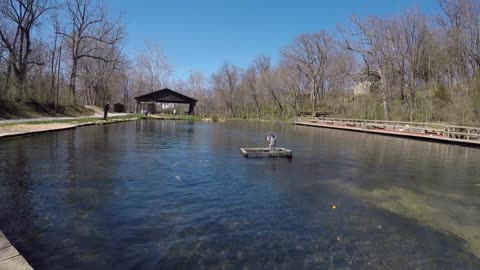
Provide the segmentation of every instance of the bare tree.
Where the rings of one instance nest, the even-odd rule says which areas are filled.
[[[347,95],[351,94],[352,84],[353,78],[358,64],[352,52],[342,48],[336,47],[332,52],[333,58],[336,60],[332,62],[330,67],[327,71],[326,77],[328,82],[328,89],[331,94],[336,95]]]
[[[405,79],[410,98],[410,108],[409,120],[414,121],[417,107],[417,89],[420,83],[424,78],[425,64],[428,61],[427,54],[429,39],[429,32],[427,26],[425,17],[418,12],[409,12],[400,19],[400,35],[396,38],[392,35],[392,40],[400,40],[400,42],[396,42],[397,46],[395,48],[398,50],[406,69],[402,74]]]
[[[359,18],[354,16],[353,20],[356,30],[354,31],[348,31],[342,28],[340,30],[344,37],[343,44],[344,48],[358,53],[361,55],[367,68],[367,74],[371,68],[377,68],[381,80],[380,87],[384,114],[384,118],[388,120],[390,119],[390,114],[387,87],[386,75],[385,71],[390,63],[391,59],[389,59],[386,49],[390,47],[385,36],[386,30],[384,22],[381,19],[373,17],[368,18],[366,22],[362,22]]]
[[[304,106],[303,101],[303,97],[309,93],[309,81],[305,74],[296,68],[293,68],[289,65],[282,61],[278,69],[279,74],[279,78],[282,90],[282,94],[285,98],[286,102],[293,110],[295,116],[300,116],[302,112]]]
[[[131,95],[131,90],[133,87],[133,81],[131,77],[131,74],[127,71],[129,70],[122,70],[124,71],[120,74],[121,84],[121,89],[123,97],[123,103],[126,107],[126,110],[129,111],[132,109],[130,105],[130,102],[132,98]]]
[[[142,73],[145,78],[150,92],[157,90],[167,84],[168,76],[172,73],[172,69],[165,55],[164,54],[160,44],[149,41],[145,41],[145,48],[142,52],[138,52],[136,56],[137,67],[140,73]]]
[[[60,73],[62,58],[62,44],[60,44],[59,49],[57,54],[56,65],[56,79],[55,98],[55,103],[54,108],[56,111],[59,103],[59,98],[60,80]]]
[[[270,57],[264,55],[260,55],[254,60],[255,66],[259,75],[259,81],[261,85],[269,94],[273,98],[273,103],[278,107],[280,114],[281,118],[283,118],[283,114],[284,110],[279,93],[277,87],[275,79],[275,71],[272,69]]]
[[[95,59],[107,62],[115,61],[115,59],[111,59],[99,53],[102,49],[113,46],[121,40],[123,36],[120,19],[111,20],[107,15],[106,9],[91,0],[67,0],[65,9],[68,28],[57,32],[64,37],[70,50],[72,63],[69,88],[70,88],[72,102],[76,104],[76,88],[77,70],[80,59],[88,58]]]
[[[187,84],[188,93],[195,96],[195,95],[199,95],[205,91],[206,91],[206,81],[205,77],[203,73],[198,71],[194,71],[189,74],[189,75],[186,82]]]
[[[203,73],[198,71],[194,71],[189,74],[186,83],[187,93],[199,101],[197,104],[195,109],[197,113],[205,115],[212,112],[213,106],[211,96],[211,92],[207,87],[207,81]]]
[[[9,77],[12,69],[16,79],[17,86],[20,90],[19,97],[24,100],[27,96],[27,76],[28,68],[34,64],[42,65],[43,63],[31,58],[32,46],[32,32],[33,28],[39,25],[41,17],[52,8],[49,1],[45,0],[2,0],[0,3],[0,39],[3,47],[7,49],[8,53],[8,72],[7,77]]]
[[[121,75],[121,71],[125,62],[122,52],[116,47],[108,48],[96,52],[108,59],[112,61],[104,61],[101,59],[89,58],[82,61],[80,67],[79,73],[85,87],[83,89],[83,94],[86,104],[97,105],[101,106],[115,94],[118,94],[120,87],[113,87],[119,85],[120,85]]]
[[[246,71],[244,74],[243,80],[245,81],[247,89],[253,100],[255,108],[256,116],[257,120],[261,119],[260,118],[260,114],[259,91],[257,86],[258,82],[258,77],[257,70],[254,66],[250,66]]]
[[[282,51],[282,55],[286,59],[285,63],[297,69],[305,75],[310,82],[310,98],[312,106],[312,114],[316,115],[316,104],[319,93],[322,99],[324,95],[325,79],[325,74],[332,61],[331,49],[333,45],[333,39],[324,31],[316,33],[302,34],[295,39],[294,43]]]
[[[50,48],[50,52],[51,56],[50,61],[50,71],[51,75],[50,88],[50,99],[48,102],[52,103],[56,103],[56,89],[57,89],[55,85],[57,81],[56,77],[58,72],[57,71],[58,65],[59,67],[58,60],[62,45],[62,40],[60,39],[59,41],[59,35],[56,33],[60,30],[60,25],[59,21],[55,18],[53,21],[54,34],[53,43],[53,47]]]
[[[217,73],[212,74],[212,84],[214,91],[218,94],[225,104],[226,108],[229,113],[231,117],[236,118],[234,107],[235,96],[239,86],[240,74],[240,70],[237,66],[230,64],[224,64],[221,68]]]
[[[9,87],[8,88],[8,83],[10,75],[11,69],[9,64],[8,63],[8,54],[7,50],[4,45],[0,41],[0,70],[1,74],[0,78],[3,78],[2,88],[3,88],[0,92],[0,98],[3,98],[8,96],[7,92]]]
[[[451,80],[454,85],[461,83],[459,80],[462,76],[471,79],[480,69],[480,2],[472,0],[438,0],[439,4],[443,12],[443,16],[439,16],[438,21],[439,25],[445,30],[445,35],[447,43],[447,49],[452,60],[450,64],[451,68]]]

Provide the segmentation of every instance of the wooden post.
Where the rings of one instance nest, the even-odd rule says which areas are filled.
[[[188,111],[189,115],[194,115],[194,111],[195,103],[189,103],[189,113]]]

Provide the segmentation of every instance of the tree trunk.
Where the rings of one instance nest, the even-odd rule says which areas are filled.
[[[296,94],[295,94],[293,98],[293,102],[292,107],[294,111],[294,113],[296,117],[300,116],[298,110],[298,98]]]
[[[404,120],[406,119],[407,109],[407,99],[405,91],[405,81],[404,79],[402,75],[402,77],[400,86],[401,102],[402,120]]]
[[[389,107],[387,98],[385,81],[382,70],[380,68],[379,70],[379,74],[381,82],[381,87],[380,85],[382,100],[384,115],[384,120],[390,120]]]
[[[279,98],[277,96],[273,87],[269,86],[268,85],[268,90],[270,93],[273,99],[275,104],[276,104],[279,109],[281,117],[282,120],[283,118],[283,112],[284,110]]]
[[[236,118],[236,116],[233,109],[233,104],[231,103],[230,102],[228,106],[230,111],[230,112],[233,118]]]
[[[21,71],[17,71],[16,73],[15,71],[16,82],[18,91],[17,96],[19,100],[24,101],[27,99],[27,89],[25,81],[25,74]]]
[[[325,82],[322,78],[321,89],[320,93],[321,95],[320,97],[322,101],[324,98],[325,86]]]
[[[257,120],[260,120],[259,108],[259,104],[256,96],[255,93],[253,97],[254,101],[256,110],[256,114]]]
[[[312,116],[315,117],[316,113],[316,92],[315,81],[312,81],[312,88],[311,92],[310,97],[312,104]]]
[[[59,93],[60,77],[60,67],[61,61],[62,47],[60,46],[58,55],[57,66],[57,71],[56,69],[57,75],[57,82],[56,89],[55,106],[55,111],[57,111],[58,101],[59,97]]]
[[[54,100],[50,100],[56,98],[55,97],[54,93],[55,91],[56,71],[56,60],[57,40],[57,35],[55,35],[54,43],[54,47],[52,52],[51,67],[50,65],[51,73],[51,77],[50,94],[50,98],[51,99],[47,102],[54,103]]]
[[[257,121],[258,120],[260,120],[259,108],[259,104],[258,99],[255,88],[253,82],[249,82],[250,84],[250,88],[252,96],[254,101],[256,112]]]
[[[410,117],[410,121],[414,121],[415,120],[416,110],[417,103],[416,100],[416,96],[415,89],[411,88],[410,91],[411,100]]]
[[[12,68],[11,64],[8,64],[6,76],[5,85],[4,84],[5,97],[7,97],[7,99],[11,99],[11,95],[10,97],[11,91],[10,92],[11,82],[11,76]]]
[[[79,62],[75,59],[74,59],[72,64],[72,68],[70,82],[69,88],[70,88],[71,101],[74,106],[76,103],[76,99],[75,95],[76,89],[76,84],[77,68],[77,64]]]

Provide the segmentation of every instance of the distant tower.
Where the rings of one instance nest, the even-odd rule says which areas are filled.
[[[353,88],[353,94],[356,95],[366,95],[372,93],[376,93],[379,88],[380,84],[381,78],[378,72],[370,70],[370,71],[366,70],[360,73],[359,73],[355,76]]]

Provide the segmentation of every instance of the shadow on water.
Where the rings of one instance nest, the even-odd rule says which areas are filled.
[[[6,141],[0,143],[0,227],[36,269],[340,269],[480,269],[478,238],[480,185],[480,150],[462,147],[371,135],[288,125],[253,123],[210,123],[179,121],[138,121],[104,126],[93,126]],[[239,152],[239,148],[264,146],[264,133],[273,129],[280,135],[278,145],[293,149],[294,159],[244,159]]]

